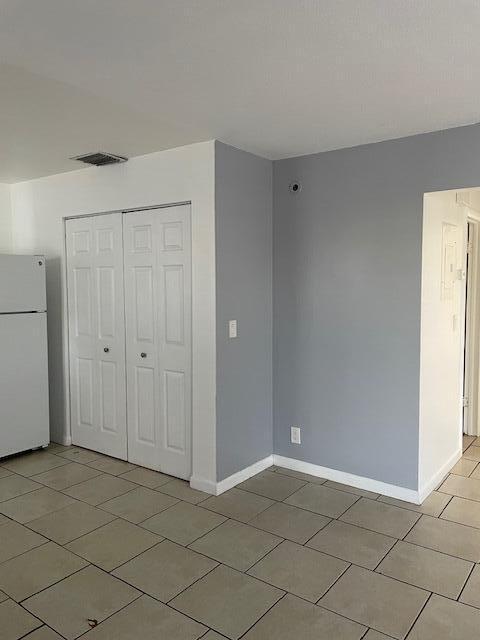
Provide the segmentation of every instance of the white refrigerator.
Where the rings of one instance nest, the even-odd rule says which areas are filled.
[[[12,255],[0,255],[0,458],[16,453],[48,445],[49,439],[48,369],[47,340],[46,288],[45,281],[45,260],[43,256]]]

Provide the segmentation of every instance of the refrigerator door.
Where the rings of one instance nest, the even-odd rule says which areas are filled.
[[[0,313],[16,313],[34,311],[46,311],[45,261],[44,256],[14,255],[0,254]]]
[[[49,416],[46,313],[0,314],[0,457],[38,447],[47,445],[49,441]]]

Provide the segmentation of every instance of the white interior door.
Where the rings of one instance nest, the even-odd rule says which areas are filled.
[[[122,213],[104,215],[66,220],[70,370],[71,424],[73,443],[123,459],[127,459],[126,399],[125,382],[125,343],[123,277]]]
[[[129,461],[185,479],[191,476],[191,251],[190,206],[185,205],[124,214],[124,241],[128,429]]]

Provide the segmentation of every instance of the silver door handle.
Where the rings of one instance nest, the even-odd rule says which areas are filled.
[[[140,358],[146,358],[147,356],[148,355],[144,352],[141,352],[140,356],[142,357]]]
[[[110,350],[109,347],[104,347],[104,351],[105,353],[109,353]]]

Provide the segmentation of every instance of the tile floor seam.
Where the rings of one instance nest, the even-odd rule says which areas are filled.
[[[145,591],[140,587],[130,583],[124,578],[120,576],[114,575],[114,573],[120,566],[115,568],[110,571],[105,570],[100,567],[95,566],[103,572],[120,581],[130,587],[139,591],[143,595],[151,598],[167,606],[170,606],[170,602],[180,595],[185,591],[198,582],[204,578],[213,571],[223,564],[217,561],[213,561],[216,562],[215,566],[210,569],[204,574],[198,578],[193,582],[184,588],[177,594],[171,598],[167,602],[161,600],[155,595],[153,595]],[[174,607],[169,607],[175,610]],[[207,559],[212,560],[211,557]],[[230,569],[232,567],[226,567]],[[227,566],[226,564],[222,566]],[[194,621],[198,622],[197,620]],[[137,554],[140,555],[142,554]],[[122,563],[125,564],[127,563]],[[200,623],[203,624],[205,623]],[[208,625],[203,625],[206,626]]]
[[[28,523],[43,517],[57,512],[69,506],[72,506],[73,502],[70,504],[64,505],[61,507],[53,509],[45,513],[40,516],[36,516],[30,520],[26,522],[21,522],[17,520],[16,521],[13,517],[9,519],[11,519],[18,524],[24,526]],[[43,487],[37,491],[44,489],[49,489],[57,493],[61,493],[64,496],[69,498],[73,501],[77,500],[61,492],[51,489],[48,487]],[[11,500],[0,503],[0,513],[6,517],[10,517],[6,514],[1,513],[1,505]],[[22,497],[28,494],[23,494],[11,499],[12,501]],[[31,491],[28,495],[35,493],[35,491]]]
[[[400,538],[394,535],[384,533],[374,529],[370,529],[365,526],[358,524],[339,519],[345,514],[343,514],[337,518],[333,518],[333,520],[337,520],[339,522],[353,526],[357,527],[363,530],[381,535],[396,540],[401,540],[404,538]],[[412,527],[420,520],[420,516]],[[388,506],[393,506],[392,504]],[[418,514],[421,515],[423,514]]]
[[[314,606],[316,606],[323,610],[333,614],[358,625],[367,628],[367,632],[370,627],[366,624],[354,619],[347,616],[343,613],[338,613],[338,612],[328,608],[324,605],[321,604],[321,600],[326,594],[320,599]],[[378,629],[373,629],[376,631]]]
[[[66,547],[70,544],[75,541],[67,542],[64,548],[78,557],[86,561],[91,565],[105,572],[110,574],[118,569],[125,564],[133,560],[147,551],[162,543],[165,539],[157,534],[152,534],[162,538],[150,546],[131,557],[119,565],[114,567],[109,571],[103,568],[97,564],[93,561],[82,556],[77,552]],[[76,539],[76,541],[80,540],[83,537],[85,537],[98,530],[105,526],[112,524],[118,520],[123,520],[120,518],[116,518],[110,522],[100,526],[99,528],[85,534]]]
[[[227,518],[227,519],[220,523],[216,525],[210,530],[205,533],[202,534],[197,538],[191,542],[186,545],[181,545],[183,546],[190,549],[191,545],[197,542],[205,537],[217,529],[221,526],[227,523],[231,520],[235,522],[239,522],[231,518]],[[171,542],[176,542],[176,544],[180,544],[178,542],[174,541]],[[192,551],[196,551],[197,550],[191,549]],[[239,523],[242,524],[246,524],[244,523]],[[209,512],[212,513],[214,512]],[[222,516],[225,517],[227,516]]]
[[[290,506],[294,506],[309,512],[312,513],[337,520],[341,517],[359,501],[363,496],[358,496],[354,494],[348,494],[357,499],[350,505],[341,513],[336,516],[334,516],[324,513],[318,511],[314,511],[305,507],[294,504],[288,503],[285,501],[293,496],[290,496],[281,502]],[[347,492],[342,492],[336,489],[332,489],[329,487],[324,487],[334,491],[338,491],[341,493],[345,493]],[[363,499],[369,499],[368,497]]]
[[[310,483],[322,485],[329,480],[327,478],[323,478],[319,476],[313,476],[313,474],[309,474],[318,479],[316,481],[312,480],[306,480],[307,484]],[[282,472],[281,468],[277,469],[273,472],[287,477],[294,478],[301,480],[303,479],[296,476]],[[291,471],[296,471],[292,469]],[[318,482],[321,480],[323,482]],[[298,473],[302,473],[304,472],[300,472]]]
[[[440,593],[413,583],[414,582],[409,582],[405,579],[403,579],[375,570],[374,572],[379,575],[384,576],[391,579],[406,585],[414,587],[432,595],[432,594],[437,595],[444,598],[454,602],[458,602],[458,598],[454,598],[450,596],[445,595],[444,593]],[[475,565],[469,570],[469,576],[473,570]],[[463,589],[465,585],[461,588]]]
[[[40,485],[40,486],[31,490],[22,493],[12,497],[5,500],[0,500],[0,509],[3,504],[10,501],[35,492],[36,491],[46,488],[49,488],[44,485]],[[4,517],[8,517],[7,515],[3,514],[1,514],[6,516]],[[18,475],[20,474],[15,474]],[[25,476],[20,476],[23,477]]]
[[[377,571],[377,570],[380,565],[398,544],[402,540],[397,539],[392,546],[386,553],[381,560],[377,563],[375,567],[371,570],[376,573],[381,573]],[[383,575],[385,574],[380,574]]]
[[[227,568],[232,569],[232,568],[216,561],[216,565],[209,570],[204,574],[198,578],[193,582],[184,588],[166,602],[164,604],[168,605],[173,609],[180,612],[184,615],[188,615],[181,611],[176,609],[170,603],[176,598],[185,592],[196,584],[202,580],[214,571],[220,566],[227,566]],[[190,618],[206,626],[205,624],[198,621],[193,618]],[[159,599],[154,596],[150,596],[160,601]]]
[[[307,548],[321,553],[329,556],[337,560],[341,560],[350,564],[350,566],[353,566],[371,571],[375,571],[376,567],[372,569],[363,565],[357,564],[357,563],[335,555],[330,552],[320,549],[314,548],[316,547],[307,546],[311,539],[318,534],[314,534],[307,542],[302,545]],[[385,554],[376,566],[380,564],[390,552],[396,544],[400,540],[384,534],[378,534],[392,539],[395,541],[391,548],[385,552]],[[371,533],[379,533],[360,527],[357,528],[367,531]],[[327,523],[318,533],[327,527],[331,523]],[[349,526],[358,527],[355,525],[351,525]],[[344,521],[337,521],[342,523]],[[346,524],[351,524],[349,523],[343,523]]]
[[[442,551],[436,548],[428,547],[424,544],[421,544],[416,541],[410,540],[400,540],[409,543],[427,550],[434,551],[458,560],[462,560],[466,562],[472,562],[477,565],[473,560],[469,560],[463,557],[453,555],[453,554]],[[450,522],[449,520],[445,522]],[[444,521],[446,520],[441,520]],[[458,523],[453,523],[456,524]],[[462,525],[465,526],[467,525]]]
[[[144,549],[127,560],[109,570],[104,569],[97,564],[91,560],[86,560],[91,564],[98,569],[101,569],[107,573],[111,574],[130,562],[136,558],[137,558],[147,551],[149,551],[158,545],[163,543],[162,542],[166,539],[162,536],[157,536],[162,539],[157,541],[153,543],[151,547]],[[116,521],[112,519],[112,522],[107,522],[107,524],[111,524]],[[76,555],[80,555],[74,551],[70,552]],[[87,559],[82,556],[78,556],[85,560]],[[89,533],[85,533],[86,536],[90,535]],[[121,518],[116,518],[117,520],[121,520]],[[117,575],[112,577],[117,578]],[[81,540],[78,537],[77,540]],[[71,551],[69,548],[67,551]],[[157,533],[153,535],[158,535]],[[129,585],[132,586],[134,585]]]
[[[430,593],[424,604],[413,621],[404,637],[404,640],[408,640],[408,637],[412,631],[416,623],[427,606],[431,599],[433,594],[431,593]]]
[[[116,519],[121,519],[136,525],[140,525],[149,519],[163,512],[176,505],[180,502],[186,502],[177,498],[175,502],[166,509],[160,511],[148,516],[143,520],[139,522],[133,522],[129,520],[124,516],[116,514],[102,507],[107,503],[118,498],[123,497],[136,490],[141,487],[136,487],[128,491],[123,494],[108,499],[101,503],[97,505],[90,505],[101,510],[103,512],[115,516]]]
[[[282,543],[287,541],[286,539],[279,537],[281,536],[275,536],[281,539],[280,540],[273,548],[272,548],[268,551],[261,557],[256,560],[251,566],[244,570],[242,572],[246,574],[247,575],[251,575],[247,573],[252,569],[260,562],[264,559],[271,553],[277,549]],[[257,578],[257,576],[250,576],[253,577]],[[272,586],[276,586],[274,585],[269,585]],[[272,534],[270,535],[274,535],[276,534]],[[225,565],[228,566],[230,565]]]
[[[99,627],[106,621],[125,609],[132,604],[141,598],[146,594],[141,593],[131,601],[124,605],[119,609],[114,612],[103,619],[95,626],[82,632],[79,636],[76,636],[75,640],[77,640],[90,632],[95,628]]]
[[[315,603],[315,605],[320,606],[319,604],[321,600],[335,585],[342,577],[351,567],[353,563],[345,561],[347,565],[343,570],[340,575],[339,575],[325,592]],[[324,608],[326,607],[321,607]]]
[[[405,534],[405,535],[398,539],[403,541],[410,533],[416,525],[421,519],[425,514],[418,514],[419,516],[416,520],[408,530]],[[432,516],[430,517],[434,517],[436,516]]]
[[[286,500],[292,496],[303,488],[308,484],[313,484],[306,481],[300,481],[304,484],[296,489],[290,494],[281,500],[278,499],[271,496],[260,493],[247,488],[238,486],[240,490],[245,491],[254,495],[272,500],[276,502],[282,502]],[[244,482],[246,482],[251,479],[257,476],[253,476]],[[289,475],[285,477],[290,477]]]
[[[109,523],[103,523],[91,530],[86,533],[82,533],[81,535],[70,540],[64,543],[58,543],[54,538],[49,538],[47,534],[43,533],[40,533],[36,530],[28,526],[30,524],[46,516],[51,515],[51,513],[57,513],[72,506],[73,505],[69,505],[57,511],[46,514],[40,518],[36,518],[21,525],[27,528],[31,531],[48,539],[48,541],[53,542],[58,545],[64,547],[68,544],[75,541],[84,536],[88,533],[92,533],[97,530]],[[121,519],[116,516],[109,522],[112,522],[117,519]],[[87,505],[93,508],[97,508],[92,505]],[[102,511],[104,513],[108,513],[103,510]]]
[[[326,527],[330,525],[333,520],[338,521],[336,518],[333,518],[311,536],[310,538],[303,543],[302,542],[302,546],[307,546],[310,541],[319,533],[325,529]],[[337,556],[332,556],[335,557]]]
[[[62,492],[62,493],[66,490],[95,478],[103,474],[101,473],[100,473],[96,476],[92,476],[91,478],[85,479],[62,488],[63,489],[58,489],[46,484],[42,483],[38,480],[34,480],[37,482],[43,486],[41,487],[48,488],[49,488],[55,491]],[[32,476],[33,479],[36,476]],[[74,464],[78,464],[80,463],[76,463]],[[37,474],[40,475],[42,474]]]
[[[219,560],[207,555],[203,552],[195,549],[191,549],[190,546],[184,547],[210,560],[212,560],[218,563],[218,565],[222,565],[228,568],[244,574],[249,575],[247,572],[258,562],[264,558],[281,544],[287,540],[282,538],[273,548],[268,551],[251,566],[245,569],[240,569],[231,565],[229,565],[225,562]],[[228,522],[228,520],[215,527],[217,528]],[[238,524],[246,524],[242,522]],[[206,535],[212,532],[208,532]],[[280,538],[280,536],[276,536],[276,537]],[[257,577],[255,576],[249,576],[252,577]],[[274,533],[270,535],[275,535]],[[269,586],[274,586],[273,584]]]
[[[24,598],[20,601],[16,601],[12,596],[8,596],[20,605],[31,597],[33,597],[46,590],[60,583],[90,566],[91,566],[91,563],[83,558],[79,558],[87,562],[86,566],[83,566],[69,574],[42,588],[35,592],[30,594]],[[72,555],[77,555],[76,553]]]
[[[470,570],[468,575],[464,582],[464,583],[457,598],[456,597],[456,601],[460,602],[460,599],[470,578],[472,575],[477,565],[478,564],[474,563]]]
[[[112,578],[121,582],[127,586],[139,592],[139,595],[129,602],[102,620],[97,626],[99,626],[108,619],[121,611],[140,598],[144,596],[148,597],[163,605],[167,606],[174,611],[178,612],[203,626],[208,627],[208,626],[169,605],[169,602],[164,602],[155,596],[144,591],[140,588],[129,583],[121,577],[117,576],[106,570],[91,563],[75,572],[75,574],[92,566]],[[210,573],[219,566],[219,562],[218,564],[190,585],[181,591],[178,595],[184,591]],[[76,640],[92,630],[90,628],[75,638]],[[71,576],[67,576],[55,584],[58,584],[68,579]],[[30,614],[38,618],[43,624],[47,624],[34,614]],[[31,613],[27,608],[23,607],[26,612]],[[59,631],[55,632],[65,638]],[[112,568],[112,572],[116,570]]]
[[[49,626],[37,616],[26,609],[20,604],[16,603],[19,606],[28,614],[32,616],[38,620],[42,624],[39,626],[32,630],[30,630],[25,634],[19,637],[18,640],[23,640],[24,638],[28,638],[28,636],[45,625]],[[54,631],[53,628],[52,631]]]
[[[278,604],[288,595],[288,592],[284,592],[284,594],[272,605],[259,617],[244,633],[239,636],[238,640],[242,640],[251,630],[258,623]]]
[[[201,499],[199,502],[193,503],[182,499],[167,493],[161,491],[161,488],[167,484],[169,483],[164,483],[166,484],[159,485],[159,487],[154,489],[153,490],[164,495],[175,498],[180,501],[185,502],[189,504],[194,504],[194,506],[196,506],[200,505],[204,502],[210,498],[216,496],[214,496],[210,494],[206,494],[206,497]],[[191,488],[188,481],[183,481],[188,484],[189,488]],[[172,477],[173,479],[178,479],[176,478]],[[193,490],[196,491],[200,491],[198,490]]]
[[[47,538],[46,541],[34,547],[28,549],[1,562],[0,563],[0,567],[7,562],[11,560],[16,559],[28,553],[33,550],[38,549],[54,541]],[[21,524],[15,521],[14,520],[15,524]],[[63,549],[63,545],[58,545],[62,546]],[[24,526],[26,525],[22,525],[20,526]],[[37,535],[41,535],[43,534],[39,534]],[[33,532],[36,533],[38,532]]]
[[[185,548],[189,548],[193,544],[216,529],[230,520],[228,517],[224,521],[216,525],[206,533],[202,534],[187,544],[183,544],[177,540],[170,538],[166,535],[157,533],[157,535],[161,536],[165,539],[169,541]],[[142,526],[146,521],[166,511],[172,507],[169,508],[150,517],[143,521],[137,525],[150,532],[155,533],[157,532]],[[181,503],[186,504],[190,504],[183,501],[180,501]],[[178,503],[177,503],[171,507],[178,505]],[[191,549],[193,551],[197,550]]]
[[[81,498],[70,496],[65,492],[68,487],[64,490],[59,490],[58,492],[72,499],[83,503],[91,507],[98,508],[105,512],[107,511],[103,509],[102,510],[101,505],[110,500],[124,495],[136,489],[137,487],[130,489],[118,495],[108,498],[100,503],[96,504],[93,504],[81,499]],[[96,478],[89,479],[74,486],[79,486],[85,482],[90,482],[88,481],[92,480]]]
[[[320,604],[321,600],[326,596],[345,573],[350,569],[353,564],[354,563],[348,562],[348,565],[342,572],[338,577],[314,604],[323,608],[329,610],[324,606]],[[338,615],[342,615],[344,618],[343,614],[336,614]]]
[[[442,519],[442,516],[444,512],[452,501],[455,496],[452,495],[445,505],[441,511],[438,515],[439,516],[434,516],[438,519]]]

